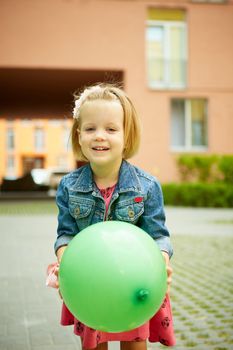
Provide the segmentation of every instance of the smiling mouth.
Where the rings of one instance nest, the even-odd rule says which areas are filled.
[[[99,146],[97,147],[93,147],[92,149],[96,151],[106,151],[110,149],[107,147],[103,147]]]

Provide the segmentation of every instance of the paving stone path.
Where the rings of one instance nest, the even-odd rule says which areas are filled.
[[[173,241],[175,253],[173,259],[174,276],[171,294],[177,343],[174,349],[184,350],[188,349],[209,350],[228,350],[233,349],[233,256],[232,252],[233,244],[233,216],[232,211],[217,211],[212,215],[210,210],[198,211],[192,210],[167,208],[168,223],[173,232]],[[55,290],[45,287],[45,270],[48,263],[55,261],[52,248],[56,227],[56,218],[55,211],[49,203],[47,207],[32,204],[27,206],[27,210],[20,205],[8,205],[8,209],[0,202],[0,240],[1,244],[0,265],[0,350],[80,350],[79,338],[73,335],[71,327],[63,327],[59,326],[60,308],[61,302]],[[204,226],[207,222],[215,228],[205,236],[204,232]],[[153,344],[148,344],[149,349],[165,349],[163,345]],[[110,349],[119,349],[118,344],[112,343]],[[199,219],[195,235],[195,215]],[[183,216],[186,229],[179,223]],[[176,219],[178,228],[176,232]],[[199,225],[202,219],[203,225]]]

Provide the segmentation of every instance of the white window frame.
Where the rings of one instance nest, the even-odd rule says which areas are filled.
[[[6,136],[6,145],[7,151],[13,151],[15,148],[15,131],[13,127],[7,127]]]
[[[184,118],[185,128],[185,144],[181,146],[177,146],[171,145],[171,151],[176,152],[206,152],[208,149],[208,131],[206,136],[207,138],[207,145],[205,146],[200,146],[192,145],[192,122],[191,105],[191,101],[195,99],[196,98],[176,98],[184,101],[184,106],[185,114]],[[201,98],[206,101],[206,115],[207,121],[206,119],[207,127],[207,132],[208,130],[208,100],[204,98]],[[171,105],[170,112],[172,115],[172,101],[177,99],[171,99]],[[171,139],[172,134],[170,135],[170,141]],[[170,128],[171,132],[173,131]]]
[[[178,27],[184,29],[184,44],[183,53],[185,65],[185,78],[183,82],[179,84],[170,82],[170,64],[165,64],[164,78],[164,82],[154,82],[150,80],[148,69],[147,70],[147,80],[149,88],[156,89],[168,89],[166,90],[175,89],[182,89],[186,88],[187,84],[187,67],[188,57],[187,46],[188,48],[187,41],[187,23],[184,21],[167,21],[151,20],[147,20],[147,26],[146,31],[150,27],[163,27],[165,35],[164,46],[164,58],[165,62],[169,62],[170,58],[170,37],[171,27]],[[148,61],[148,54],[146,51],[146,58]]]
[[[43,127],[37,126],[36,126],[34,130],[34,144],[35,150],[37,153],[44,152],[45,150],[45,129]],[[41,133],[41,134],[36,132],[40,131]]]
[[[8,154],[6,160],[6,176],[9,178],[15,178],[16,174],[16,159],[14,155],[12,154]]]

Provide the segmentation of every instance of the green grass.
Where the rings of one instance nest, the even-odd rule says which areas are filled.
[[[227,224],[232,225],[233,223],[233,219],[228,219],[230,220],[218,220],[210,221],[211,223],[220,224]]]
[[[1,201],[0,204],[0,215],[28,215],[33,214],[31,215],[38,214],[44,215],[49,214],[57,214],[57,208],[55,202],[55,200],[43,200],[35,201],[23,200],[19,200],[17,201]]]

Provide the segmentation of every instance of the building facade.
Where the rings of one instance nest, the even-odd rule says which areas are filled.
[[[142,141],[139,153],[131,161],[155,175],[163,182],[177,180],[176,159],[182,153],[215,154],[229,154],[233,152],[233,1],[209,0],[165,0],[161,1],[133,0],[54,0],[45,1],[11,0],[1,0],[0,23],[1,28],[0,83],[1,90],[0,103],[0,178],[20,176],[34,167],[59,168],[70,170],[77,165],[73,158],[69,141],[69,131],[72,124],[73,92],[83,86],[101,81],[120,81],[135,104],[142,121]]]

